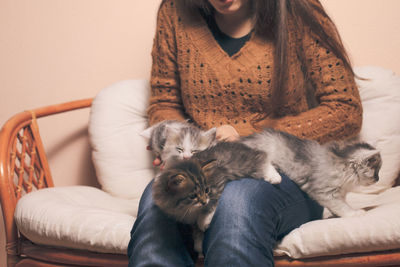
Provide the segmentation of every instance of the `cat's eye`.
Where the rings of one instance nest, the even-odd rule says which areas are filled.
[[[191,150],[191,152],[192,154],[197,153],[201,150]]]
[[[210,191],[210,190],[209,187],[205,188],[205,192],[207,195]]]
[[[196,194],[192,194],[188,196],[190,197],[189,198],[193,200],[194,199],[196,198]]]
[[[176,150],[180,153],[184,152],[183,151],[183,148],[179,147],[177,147]]]

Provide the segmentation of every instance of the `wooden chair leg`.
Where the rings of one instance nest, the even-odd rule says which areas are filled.
[[[15,255],[7,255],[7,267],[12,267],[16,266],[21,259],[19,256]]]
[[[23,259],[16,264],[15,267],[78,267],[76,266],[62,264],[59,264],[49,263],[33,259],[27,258],[25,259]]]

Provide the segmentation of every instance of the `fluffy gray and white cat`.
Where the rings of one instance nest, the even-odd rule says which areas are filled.
[[[265,129],[264,131],[242,138],[241,142],[255,149],[263,150],[268,156],[268,162],[276,168],[280,172],[285,174],[296,183],[298,184],[300,188],[321,205],[325,207],[334,214],[340,217],[347,217],[360,215],[366,212],[362,209],[356,210],[352,208],[346,203],[345,198],[346,193],[358,186],[367,186],[379,181],[379,172],[382,162],[379,151],[374,148],[369,144],[360,142],[356,143],[346,142],[331,142],[321,145],[317,141],[301,139],[287,133],[270,129]]]
[[[147,137],[149,149],[163,162],[164,167],[172,161],[190,158],[195,153],[205,149],[215,144],[216,142],[216,129],[214,128],[207,131],[203,131],[189,122],[172,120],[167,120],[156,124],[148,128],[142,132],[142,136]]]

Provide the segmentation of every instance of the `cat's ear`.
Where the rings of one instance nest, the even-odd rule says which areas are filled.
[[[152,132],[156,125],[154,125],[152,126],[147,128],[140,133],[141,136],[147,139],[150,139],[151,137]]]
[[[165,127],[165,136],[170,136],[175,137],[179,135],[179,131],[180,131],[179,127],[178,127],[175,125],[166,124]]]
[[[203,133],[203,136],[210,140],[216,139],[216,130],[218,129],[214,127],[208,130]]]
[[[205,173],[211,170],[215,167],[216,167],[217,161],[216,159],[211,159],[204,163],[201,167],[202,171]]]
[[[181,186],[185,179],[185,177],[183,175],[179,174],[175,175],[174,175],[169,178],[167,184],[167,189],[166,187],[167,192],[172,192],[172,193],[176,192],[179,187]]]
[[[380,165],[381,161],[381,159],[380,152],[377,150],[372,150],[368,152],[370,153],[366,153],[365,156],[362,161],[362,164],[366,166],[374,168]]]

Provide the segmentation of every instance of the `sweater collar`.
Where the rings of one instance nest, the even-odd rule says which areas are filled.
[[[193,43],[199,50],[207,52],[209,56],[208,58],[212,60],[212,63],[216,63],[223,61],[234,61],[251,60],[255,56],[252,52],[257,46],[266,42],[256,34],[253,32],[250,38],[238,52],[231,56],[230,56],[223,50],[215,39],[211,31],[208,26],[207,22],[200,12],[195,12],[197,13],[192,13],[188,16],[185,17],[185,31],[189,36]]]

